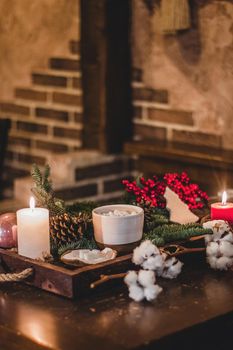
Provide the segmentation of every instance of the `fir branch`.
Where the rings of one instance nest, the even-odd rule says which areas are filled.
[[[32,168],[31,175],[34,181],[35,185],[32,189],[32,193],[33,193],[37,201],[38,205],[49,209],[51,215],[55,215],[60,214],[65,212],[65,205],[64,201],[61,200],[54,197],[54,194],[52,186],[52,182],[50,179],[50,166],[46,164],[43,175],[37,164],[33,164]]]
[[[41,186],[42,184],[42,174],[37,164],[33,164],[32,166],[31,175],[36,185],[37,186]]]
[[[201,225],[197,224],[187,224],[183,225],[177,224],[166,224],[161,226],[157,227],[150,231],[144,234],[144,238],[150,240],[155,244],[159,246],[161,246],[167,243],[183,240],[187,240],[192,237],[201,235],[212,234],[212,230],[206,229],[204,229]]]
[[[164,216],[160,215],[153,215],[153,216],[150,221],[146,222],[148,221],[145,220],[144,230],[147,232],[152,230],[158,226],[169,223],[169,219]]]
[[[167,224],[169,223],[169,218],[170,214],[168,210],[165,208],[161,208],[155,207],[148,206],[144,207],[144,212],[145,216],[144,223],[144,232],[148,232],[152,230],[156,227],[160,225]]]
[[[76,202],[71,205],[66,206],[66,211],[71,214],[76,214],[82,212],[86,213],[91,214],[93,209],[94,209],[99,205],[95,202],[89,201],[83,201],[81,202]]]
[[[46,163],[44,173],[42,186],[45,190],[46,192],[51,194],[52,192],[52,183],[50,179],[50,166],[47,164]]]

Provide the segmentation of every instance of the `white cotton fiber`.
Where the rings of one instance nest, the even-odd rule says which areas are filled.
[[[207,260],[212,269],[226,270],[232,266],[233,264],[233,259],[228,257],[223,256],[219,258],[213,257],[215,256],[211,256],[207,258]]]
[[[144,289],[141,287],[137,285],[130,285],[129,288],[129,297],[137,302],[139,302],[143,300],[144,298]]]
[[[136,272],[134,271],[128,271],[128,272],[124,279],[125,283],[129,286],[133,284],[136,285],[137,283],[137,279],[138,277]]]
[[[217,258],[214,256],[208,256],[207,259],[207,261],[211,268],[216,269],[217,269]]]
[[[229,225],[226,221],[222,220],[213,220],[203,223],[203,227],[212,230],[214,234],[218,234],[219,233],[221,234],[227,231],[230,231],[231,229]]]
[[[164,278],[173,279],[177,277],[180,273],[182,269],[183,263],[179,261],[179,260],[174,257],[173,257],[166,260],[165,263],[164,269],[161,275]]]
[[[233,244],[233,234],[230,230],[230,232],[226,232],[225,234],[222,234],[221,239],[220,237],[221,241],[225,241],[232,242]]]
[[[145,240],[147,241],[142,242],[139,247],[137,247],[134,249],[132,261],[137,265],[141,265],[145,259],[147,259],[152,256],[155,255],[160,254],[159,249],[149,240]]]
[[[149,240],[145,240],[144,243],[143,241],[139,247],[142,255],[145,259],[153,255],[160,254],[159,249]]]
[[[222,241],[219,242],[219,250],[221,254],[222,255],[228,257],[232,257],[233,259],[233,244],[230,242],[222,240]]]
[[[155,270],[153,271],[161,270],[163,268],[164,260],[162,256],[163,255],[155,255],[157,256],[152,256],[150,257],[142,263],[142,265],[143,269],[148,270]]]
[[[171,279],[176,278],[181,271],[183,264],[178,260],[174,257],[168,257],[166,253],[162,253],[151,241],[147,240],[142,242],[140,246],[134,249],[133,256],[132,260],[134,264],[142,266],[143,270],[140,270],[138,273],[134,271],[129,271],[124,280],[128,286],[129,292],[129,296],[134,300],[139,302],[145,298],[149,301],[156,299],[158,295],[162,290],[162,289],[159,285],[155,284],[156,280],[156,276],[160,276]]]
[[[218,257],[216,264],[217,269],[222,270],[228,270],[233,264],[233,259],[228,257],[223,256],[219,258]]]
[[[162,288],[157,284],[155,285],[153,285],[148,287],[144,289],[144,295],[147,301],[151,301],[156,299],[159,294],[162,290]]]
[[[217,241],[221,239],[227,240],[228,240],[228,238],[226,239],[226,233],[230,232],[229,233],[229,239],[233,239],[231,228],[227,222],[222,220],[211,220],[213,221],[209,221],[203,224],[203,227],[207,229],[211,229],[213,231],[213,235],[206,235],[205,240],[207,244],[210,241]]]
[[[155,281],[156,280],[154,271],[144,270],[140,270],[138,274],[138,281],[143,287],[147,287],[153,285],[154,285]]]
[[[141,253],[140,247],[136,247],[133,252],[132,262],[137,265],[141,265],[143,263],[144,259],[144,258]]]
[[[219,253],[219,246],[218,242],[209,242],[206,249],[207,256],[217,256]]]
[[[177,261],[176,257],[169,257],[171,258],[167,257],[164,263],[164,267],[168,268],[169,267],[176,263],[178,260]]]
[[[226,270],[232,266],[233,264],[233,243],[230,242],[223,239],[213,242],[209,242],[206,249],[207,259],[207,261],[209,264],[213,269]]]
[[[205,243],[207,244],[212,241],[213,236],[212,238],[213,235],[205,235],[204,240],[205,238]]]

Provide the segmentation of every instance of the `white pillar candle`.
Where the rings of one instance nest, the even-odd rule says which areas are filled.
[[[49,222],[49,211],[44,208],[35,208],[35,201],[33,197],[31,197],[30,202],[30,208],[21,209],[17,211],[17,228],[18,250],[18,254],[27,257],[34,259],[43,258],[44,254],[49,254],[50,252]]]

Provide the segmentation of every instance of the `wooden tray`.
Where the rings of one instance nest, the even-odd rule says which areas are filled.
[[[118,257],[116,259],[106,262],[94,265],[84,265],[79,267],[69,266],[59,262],[57,263],[50,263],[38,261],[23,257],[12,251],[0,248],[0,253],[1,263],[6,272],[19,272],[27,268],[33,267],[34,272],[32,276],[28,278],[26,283],[50,292],[69,298],[75,298],[87,293],[90,289],[91,283],[99,279],[101,274],[110,274],[124,272],[128,271],[132,266],[131,260],[132,256],[131,254]]]

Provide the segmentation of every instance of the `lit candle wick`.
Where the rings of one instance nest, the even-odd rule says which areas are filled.
[[[35,207],[35,201],[34,197],[30,197],[30,201],[29,205],[32,212],[34,211]]]
[[[222,206],[225,206],[227,202],[227,194],[225,190],[222,195],[222,204],[221,202]]]

